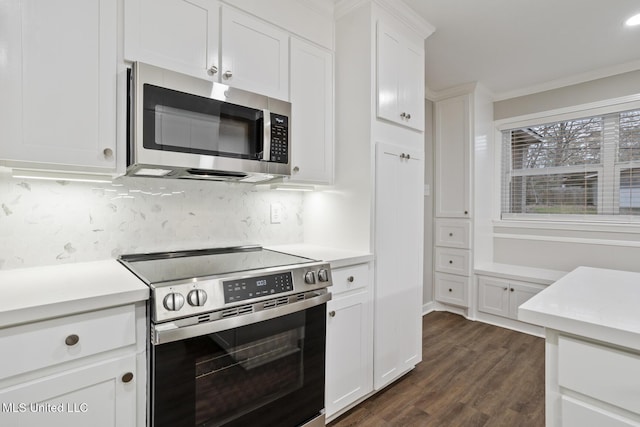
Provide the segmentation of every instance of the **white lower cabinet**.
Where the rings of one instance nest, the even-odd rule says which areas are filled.
[[[137,411],[142,384],[147,384],[143,372],[138,372],[137,366],[138,352],[137,340],[141,338],[136,319],[135,305],[127,305],[92,312],[6,328],[0,331],[0,352],[4,357],[0,377],[0,425],[28,427],[42,426],[65,427],[73,426],[112,427],[141,425],[142,420]]]
[[[368,264],[362,264],[333,270],[333,298],[327,305],[326,395],[326,416],[330,417],[352,404],[373,390],[373,327],[372,294]]]
[[[136,355],[132,354],[118,358],[106,360],[57,373],[0,390],[0,401],[2,405],[0,413],[0,425],[7,426],[36,427],[42,426],[79,427],[107,427],[136,426]]]
[[[504,279],[480,276],[478,279],[478,310],[487,313],[510,318],[517,320],[518,310],[519,306],[544,289],[545,286],[537,284],[513,281]]]
[[[640,355],[638,351],[589,340],[574,336],[566,336],[556,331],[547,330],[546,381],[546,397],[547,417],[546,426],[551,427],[573,427],[596,426],[619,427],[640,426],[640,391],[637,374],[640,370]]]

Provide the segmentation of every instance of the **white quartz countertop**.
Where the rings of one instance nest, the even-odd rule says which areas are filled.
[[[147,300],[149,296],[149,289],[145,284],[117,261],[113,259],[99,261],[7,270],[0,271],[0,328],[88,311]]]
[[[269,249],[318,260],[329,262],[332,268],[338,268],[371,261],[375,258],[372,253],[354,251],[322,246],[303,244],[290,244],[286,245],[279,245],[266,247]]]
[[[640,350],[640,273],[585,267],[579,267],[554,283],[520,306],[518,312],[518,319],[548,328],[630,348]]]

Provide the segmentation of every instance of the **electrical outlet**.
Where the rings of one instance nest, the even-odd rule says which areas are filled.
[[[277,224],[281,223],[282,217],[282,205],[279,203],[272,203],[270,206],[270,218],[271,224]]]

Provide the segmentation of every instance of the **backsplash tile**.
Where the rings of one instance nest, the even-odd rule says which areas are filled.
[[[47,181],[16,179],[0,174],[0,269],[5,269],[114,258],[121,254],[224,246],[253,243],[262,244],[284,244],[301,242],[303,238],[302,210],[303,201],[301,193],[263,190],[258,186],[230,183],[167,180],[123,177],[111,183],[84,183],[64,181]],[[280,203],[283,207],[281,224],[270,224],[270,207],[271,203]]]

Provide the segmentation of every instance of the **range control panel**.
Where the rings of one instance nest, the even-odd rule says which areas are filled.
[[[315,262],[295,268],[285,268],[261,272],[256,270],[250,275],[241,275],[213,278],[206,278],[152,285],[151,305],[152,309],[152,321],[156,323],[204,313],[244,304],[244,300],[252,302],[266,300],[281,294],[291,294],[324,288],[332,285],[331,269],[329,263]]]
[[[293,280],[290,272],[285,273],[253,277],[237,280],[223,281],[223,286],[225,303],[229,303],[286,292],[293,291]]]

